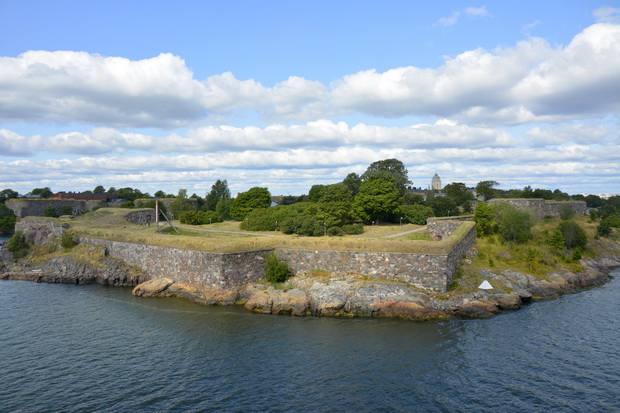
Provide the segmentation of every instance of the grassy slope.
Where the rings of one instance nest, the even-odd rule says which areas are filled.
[[[478,285],[483,281],[482,270],[487,269],[496,273],[506,270],[514,270],[532,275],[541,280],[548,280],[548,275],[552,273],[560,274],[569,271],[575,273],[584,269],[578,261],[573,260],[573,252],[568,250],[557,251],[546,243],[547,238],[560,222],[559,218],[540,220],[533,229],[534,238],[526,244],[516,244],[503,241],[498,235],[477,238],[476,246],[468,255],[468,259],[463,261],[455,278],[452,291],[456,293],[476,291]],[[586,230],[589,240],[588,246],[583,254],[583,258],[594,258],[602,252],[597,249],[596,234],[596,227],[599,222],[591,222],[586,216],[580,216],[573,219]],[[496,280],[493,285],[499,290],[503,290]]]

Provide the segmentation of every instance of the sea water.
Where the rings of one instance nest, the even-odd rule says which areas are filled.
[[[400,411],[444,412],[499,411],[607,412],[620,411],[620,276],[605,285],[554,300],[534,303],[514,312],[506,312],[491,319],[426,322],[364,318],[351,319],[257,315],[236,307],[205,307],[175,299],[136,298],[128,288],[76,285],[43,284],[21,281],[0,281],[0,412],[118,411],[333,412]]]

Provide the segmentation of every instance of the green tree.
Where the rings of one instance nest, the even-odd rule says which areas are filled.
[[[374,162],[370,165],[361,177],[363,181],[367,181],[371,179],[381,178],[391,180],[394,184],[398,191],[399,196],[403,196],[405,193],[407,185],[412,184],[408,177],[408,172],[404,165],[400,160],[392,158],[391,159],[382,160]]]
[[[399,209],[398,214],[402,217],[404,222],[419,225],[425,225],[428,218],[434,216],[434,213],[433,209],[427,206],[419,204],[412,205],[402,205]]]
[[[149,198],[148,194],[143,194],[140,190],[131,188],[132,187],[127,187],[125,188],[121,188],[116,191],[117,197],[121,199],[125,199],[129,201],[135,201],[136,199],[145,198]]]
[[[522,211],[507,203],[503,202],[493,206],[492,208],[495,214],[495,220],[497,224],[498,231],[506,241],[512,241],[518,243],[522,243],[527,241],[532,238],[532,234],[531,229],[534,224],[534,219],[529,213]]]
[[[187,194],[187,189],[180,189],[177,196],[174,201],[170,202],[169,209],[170,211],[177,220],[183,212],[190,211],[195,209],[193,206],[189,204]]]
[[[429,206],[435,211],[435,216],[440,217],[453,216],[460,215],[456,204],[452,198],[445,196],[435,196],[429,204]]]
[[[591,195],[586,195],[585,199],[587,207],[592,208],[600,208],[604,205],[605,201],[597,195]]]
[[[240,192],[233,201],[231,208],[231,217],[237,220],[243,220],[250,211],[257,208],[268,208],[271,204],[271,194],[267,188],[258,187],[254,187],[246,192]]]
[[[611,234],[612,230],[612,228],[611,223],[607,220],[602,220],[598,226],[597,227],[597,234],[601,236],[605,236],[605,237]]]
[[[311,188],[308,195],[308,200],[311,202],[319,202],[321,198],[326,187],[326,185],[316,184],[311,187]]]
[[[219,216],[223,219],[221,220],[229,220],[232,218],[231,215],[231,209],[233,201],[232,199],[220,199],[216,205],[216,211]]]
[[[339,227],[351,222],[352,218],[352,209],[353,195],[349,188],[343,184],[333,184],[323,188],[320,199],[319,197],[316,219],[328,227]]]
[[[479,202],[476,207],[473,220],[475,221],[476,225],[476,231],[478,236],[490,235],[493,231],[495,214],[491,206],[483,202]]]
[[[587,242],[587,235],[584,229],[575,222],[573,221],[563,221],[558,225],[558,229],[562,234],[564,241],[565,246],[570,249],[578,248],[585,249]]]
[[[564,249],[566,246],[564,240],[563,234],[562,233],[559,229],[555,229],[552,233],[547,240],[547,243],[554,248],[560,250],[560,249]]]
[[[61,215],[73,215],[73,207],[69,206],[71,205],[66,205],[61,208],[60,216]]]
[[[167,197],[166,193],[162,190],[158,190],[158,191],[154,193],[154,197],[157,198],[165,198]]]
[[[207,210],[214,211],[216,210],[217,203],[222,199],[230,199],[231,197],[230,191],[228,187],[227,180],[222,180],[218,179],[211,187],[211,191],[206,195],[206,206]]]
[[[21,231],[17,231],[9,241],[7,247],[7,248],[13,255],[14,259],[23,258],[28,254],[29,246],[26,241],[25,234]]]
[[[16,220],[16,218],[13,211],[9,208],[3,204],[0,204],[0,234],[8,234],[13,233]]]
[[[105,188],[103,186],[99,185],[95,187],[93,191],[94,194],[104,194],[105,192]]]
[[[109,194],[115,194],[117,191],[115,187],[110,187],[106,192]]]
[[[362,183],[362,179],[358,174],[354,173],[351,173],[347,175],[347,176],[343,181],[342,183],[350,190],[354,197],[355,196],[356,196]]]
[[[399,191],[393,179],[383,177],[366,179],[360,187],[358,195],[354,198],[353,208],[359,218],[365,221],[378,220],[387,220],[396,215],[397,215],[398,209],[402,203],[402,199]]]
[[[11,199],[17,198],[19,195],[16,191],[14,191],[11,189],[5,189],[1,191],[0,192],[0,204],[4,204],[6,200]]]
[[[485,201],[495,197],[496,190],[494,187],[499,185],[499,183],[495,181],[481,181],[476,185],[475,189],[476,193],[483,196]]]
[[[471,202],[474,198],[472,193],[468,190],[465,184],[461,182],[455,182],[445,186],[443,191],[447,197],[451,198],[455,203],[458,206],[464,207],[467,202]]]
[[[53,194],[53,193],[48,186],[44,188],[36,188],[31,191],[31,195],[37,195],[41,198],[50,198]]]
[[[289,267],[288,264],[280,260],[274,252],[271,252],[266,255],[265,264],[266,278],[269,282],[274,283],[280,283],[284,282],[294,274]]]

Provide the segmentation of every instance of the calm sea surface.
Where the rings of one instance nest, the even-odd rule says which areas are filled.
[[[204,307],[174,299],[133,298],[128,288],[42,284],[20,281],[0,281],[0,412],[117,411],[361,412],[370,411],[479,411],[620,412],[620,276],[604,286],[554,300],[542,302],[486,320],[417,323],[395,320],[365,319],[301,318],[253,314],[237,307]]]

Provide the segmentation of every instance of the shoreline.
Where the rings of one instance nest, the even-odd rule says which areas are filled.
[[[278,288],[261,283],[251,283],[244,286],[224,289],[210,288],[195,284],[181,283],[167,277],[152,279],[138,268],[126,264],[121,260],[107,256],[99,246],[82,246],[78,252],[43,260],[22,259],[15,263],[6,261],[12,257],[5,248],[0,248],[0,279],[53,283],[88,284],[133,287],[132,295],[143,297],[175,297],[203,305],[233,305],[242,306],[249,311],[266,314],[284,314],[298,316],[359,317],[387,317],[420,321],[459,318],[489,318],[503,311],[517,310],[525,303],[545,299],[550,299],[602,285],[611,279],[610,271],[620,267],[620,255],[615,254],[581,261],[585,271],[577,273],[550,274],[549,281],[536,280],[532,275],[511,270],[494,273],[488,269],[484,270],[484,277],[492,283],[496,280],[512,289],[510,293],[480,291],[460,294],[425,291],[405,283],[359,276],[311,275],[297,275]]]

